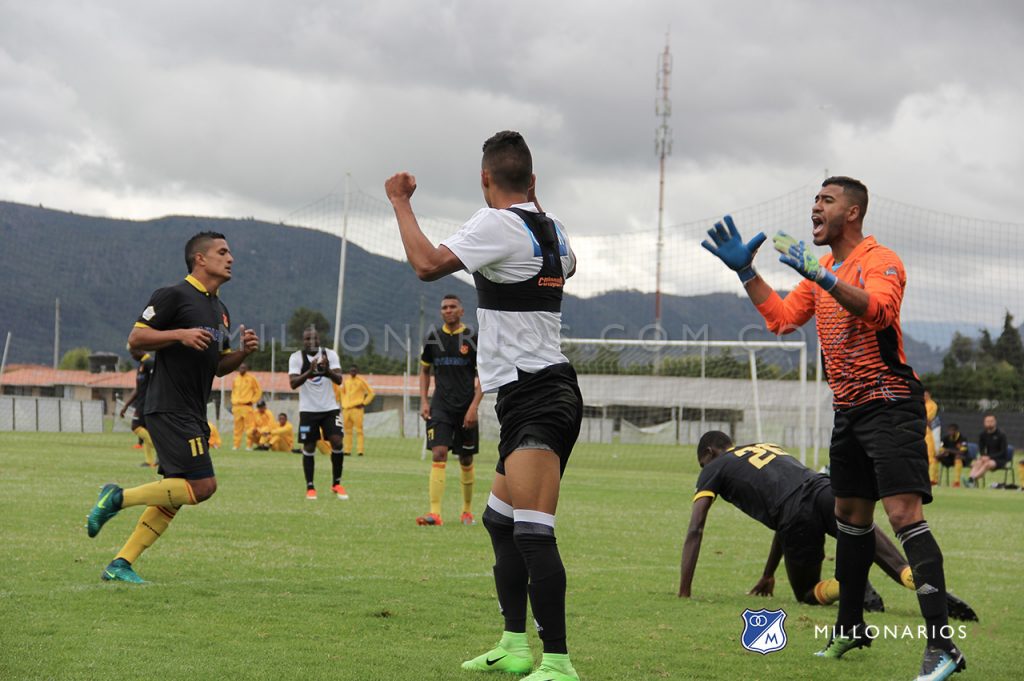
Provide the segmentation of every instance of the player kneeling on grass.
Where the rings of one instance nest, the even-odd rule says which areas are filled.
[[[698,460],[702,469],[697,481],[690,521],[682,553],[679,596],[689,598],[708,512],[715,498],[720,497],[775,532],[767,562],[762,576],[749,593],[762,596],[773,596],[776,569],[781,559],[785,558],[786,570],[794,595],[799,602],[811,605],[835,603],[839,598],[840,584],[835,578],[821,579],[825,535],[836,537],[835,501],[828,477],[809,469],[776,445],[758,444],[735,446],[728,435],[719,431],[709,431],[702,436],[697,449]],[[912,591],[916,589],[911,569],[897,548],[876,526],[874,561],[891,579]],[[967,603],[947,592],[947,605],[951,618],[977,622],[977,615]],[[864,593],[864,608],[868,611],[884,611],[882,599],[869,583]]]

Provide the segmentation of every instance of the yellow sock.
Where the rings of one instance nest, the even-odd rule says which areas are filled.
[[[953,477],[955,484],[959,484],[962,476],[963,464],[961,460],[957,458],[954,463]]]
[[[836,602],[839,598],[840,586],[839,582],[835,578],[819,581],[814,588],[814,595],[819,604],[826,605]]]
[[[146,463],[151,466],[155,466],[155,450],[151,436],[145,427],[140,426],[133,431],[135,434],[143,440],[144,448],[144,455]]]
[[[463,499],[463,513],[471,513],[472,509],[473,493],[475,476],[474,469],[474,464],[467,466],[461,466],[460,478],[462,487]]]
[[[911,590],[916,590],[916,586],[910,566],[906,566],[902,571],[900,575],[900,581],[905,587]]]
[[[1024,488],[1024,460],[1018,461],[1018,485]]]
[[[430,475],[429,488],[430,512],[439,515],[441,514],[442,499],[444,494],[446,473],[446,462],[433,462]]]
[[[331,453],[331,446],[329,442],[325,440],[318,440],[316,448],[321,454],[327,455]]]
[[[929,459],[929,477],[932,484],[937,484],[939,479],[939,463],[935,458],[931,457]]]
[[[192,489],[187,480],[180,478],[164,478],[163,480],[123,490],[123,497],[122,508],[136,505],[157,506],[168,506],[176,508],[185,505],[193,505],[197,503]]]
[[[125,559],[130,563],[134,563],[144,550],[149,548],[164,533],[175,516],[178,509],[169,507],[149,506],[142,514],[134,531],[116,557]]]

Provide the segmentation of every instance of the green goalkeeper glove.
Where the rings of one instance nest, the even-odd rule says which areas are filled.
[[[805,243],[797,240],[784,232],[780,231],[773,238],[774,248],[782,254],[779,259],[782,263],[789,265],[807,279],[817,282],[826,291],[830,291],[838,284],[838,279],[833,273],[822,267],[816,256],[807,251]]]

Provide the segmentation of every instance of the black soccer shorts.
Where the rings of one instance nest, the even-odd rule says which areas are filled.
[[[146,427],[153,441],[159,464],[158,472],[166,477],[196,480],[215,476],[209,449],[210,428],[207,420],[190,414],[160,412],[146,414]]]
[[[569,363],[551,365],[536,373],[518,372],[518,380],[499,388],[495,409],[500,426],[499,460],[495,471],[505,474],[504,460],[513,452],[520,448],[524,441],[546,445],[560,458],[560,472],[563,473],[579,434],[583,415],[583,400],[579,389],[575,371]]]
[[[343,436],[343,418],[338,409],[324,412],[300,412],[300,420],[298,442],[305,444],[310,443],[314,444],[321,439],[331,440],[332,435]]]
[[[824,549],[825,535],[835,536],[834,498],[828,477],[819,474],[807,480],[784,502],[778,530],[786,563],[808,565],[822,562],[825,555]]]
[[[460,456],[471,456],[479,453],[479,429],[476,425],[472,428],[463,428],[465,410],[459,413],[449,413],[442,409],[431,408],[431,419],[427,422],[426,431],[427,439],[426,448],[431,450],[435,447],[446,447],[454,454]]]
[[[932,499],[928,468],[927,447],[924,439],[926,430],[925,406],[920,399],[904,399],[894,401],[878,400],[836,412],[830,448],[830,473],[834,495],[839,498],[852,497],[875,500],[899,494],[914,493],[921,496],[923,503],[929,503]]]

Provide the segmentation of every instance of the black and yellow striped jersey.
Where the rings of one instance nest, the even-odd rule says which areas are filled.
[[[698,478],[693,502],[703,498],[720,496],[748,515],[774,530],[779,529],[784,502],[808,480],[819,475],[788,454],[778,445],[759,443],[734,447],[704,466]]]

